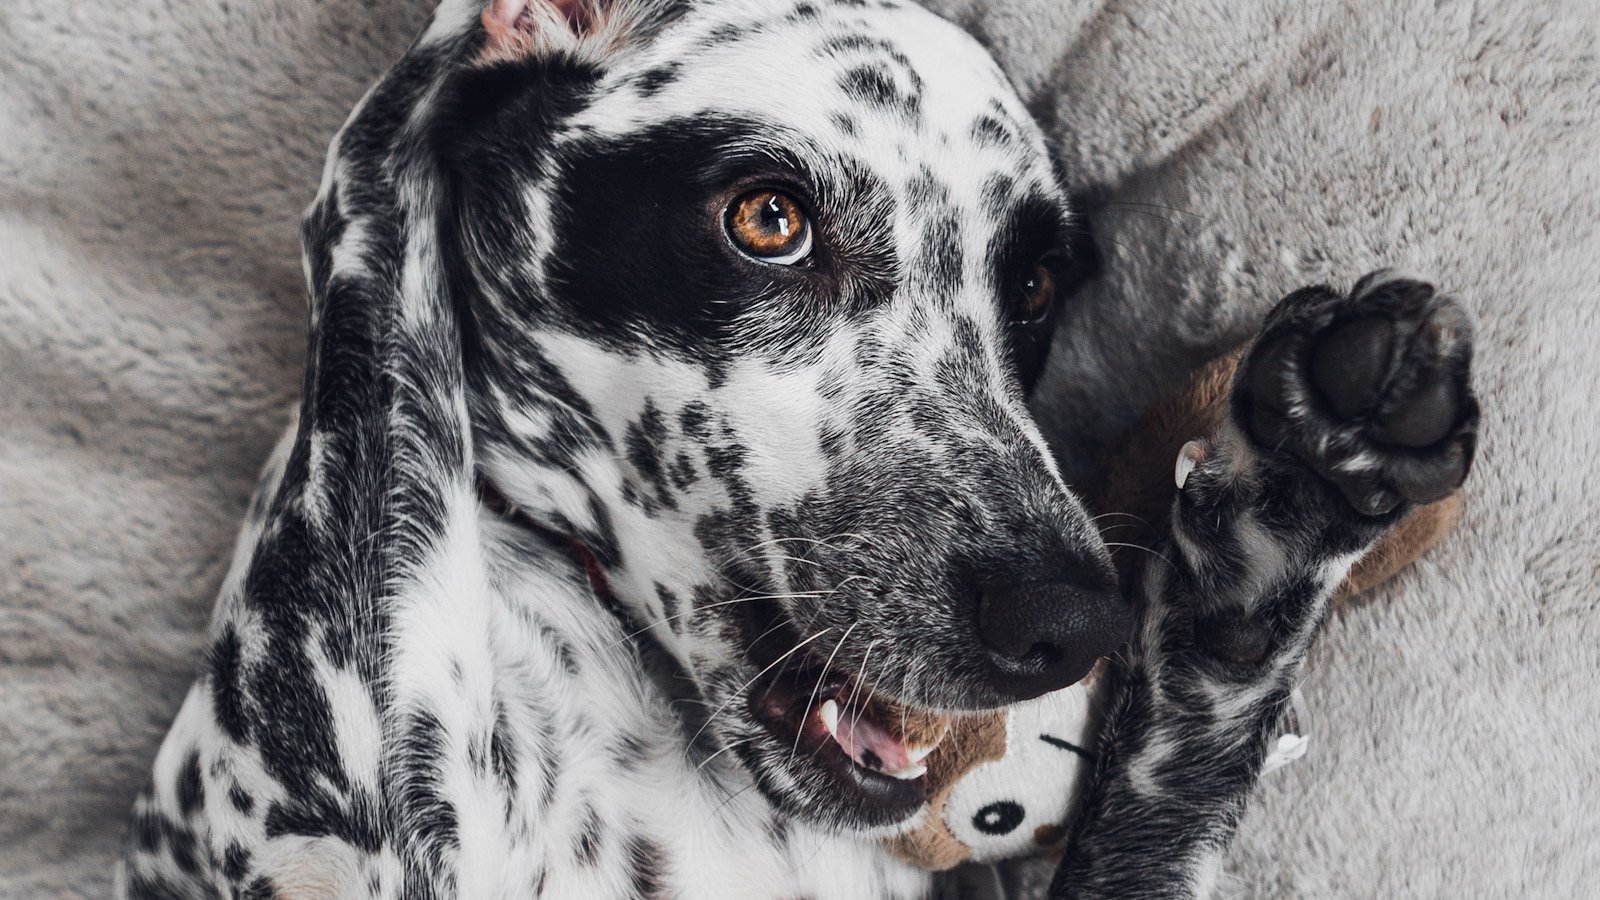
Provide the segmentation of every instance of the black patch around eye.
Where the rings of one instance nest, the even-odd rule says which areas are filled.
[[[849,159],[834,159],[821,169],[839,176],[819,185],[812,180],[817,167],[789,150],[774,125],[747,119],[678,119],[617,139],[578,141],[556,161],[548,149],[519,164],[515,137],[476,137],[477,149],[459,159],[458,257],[471,256],[470,276],[488,281],[518,316],[522,309],[613,346],[632,347],[647,333],[654,345],[702,363],[715,380],[730,354],[755,345],[781,357],[803,352],[825,340],[831,316],[850,315],[893,289],[893,200],[880,179]],[[752,262],[729,242],[722,210],[740,184],[784,190],[797,198],[815,229],[817,245],[806,264],[778,271]],[[521,196],[552,165],[563,173],[551,186],[549,202],[554,215],[546,286],[531,282],[526,264],[529,221]],[[763,303],[783,304],[784,315],[752,317],[745,313]],[[836,209],[853,210],[854,216],[829,216]],[[504,116],[484,120],[500,127]]]
[[[997,801],[982,808],[973,816],[972,823],[977,830],[985,834],[997,836],[1008,834],[1016,829],[1025,818],[1025,810],[1021,805],[1012,801]]]
[[[998,280],[1000,313],[1009,326],[1010,345],[1015,372],[1025,391],[1030,391],[1042,371],[1064,290],[1062,285],[1065,273],[1059,271],[1065,239],[1062,213],[1055,203],[1042,196],[1030,195],[1017,202],[989,246],[989,262]],[[1022,309],[1025,300],[1027,280],[1041,260],[1051,267],[1051,274],[1057,286],[1054,304],[1044,316],[1030,317]],[[995,183],[993,187],[997,190],[1003,185]]]

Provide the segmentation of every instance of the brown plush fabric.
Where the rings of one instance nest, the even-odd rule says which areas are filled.
[[[889,847],[894,853],[912,864],[928,869],[941,871],[952,868],[967,859],[969,849],[953,836],[943,822],[942,807],[952,788],[962,776],[980,764],[1001,758],[1006,752],[1006,718],[1002,712],[962,717],[951,722],[951,732],[927,760],[928,772],[924,777],[929,788],[929,802],[922,827],[891,840]]]
[[[1416,510],[1390,532],[1354,567],[1341,586],[1338,599],[1348,604],[1351,598],[1383,583],[1413,562],[1451,530],[1460,518],[1464,505],[1461,496],[1457,494]]]

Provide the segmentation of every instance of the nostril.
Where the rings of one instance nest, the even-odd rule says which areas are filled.
[[[996,585],[982,596],[978,611],[977,634],[990,660],[990,679],[997,691],[1019,698],[1035,696],[1080,681],[1100,658],[1110,654],[1125,640],[1132,624],[1132,615],[1115,591],[1083,587],[1061,582],[1028,582]]]
[[[1060,658],[1060,649],[1054,645],[1042,642],[1035,642],[1021,660],[1026,663],[1048,665]]]

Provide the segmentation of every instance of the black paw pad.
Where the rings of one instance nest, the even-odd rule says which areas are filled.
[[[1248,426],[1259,444],[1292,453],[1340,489],[1353,508],[1364,515],[1383,515],[1404,502],[1425,503],[1443,498],[1462,484],[1473,459],[1478,411],[1470,385],[1471,329],[1464,309],[1423,282],[1375,276],[1364,278],[1347,297],[1325,288],[1306,289],[1287,296],[1270,315],[1260,338],[1248,357],[1242,385]]]

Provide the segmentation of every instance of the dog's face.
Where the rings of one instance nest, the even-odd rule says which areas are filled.
[[[945,712],[993,707],[1075,683],[1127,627],[1103,545],[1061,480],[1024,406],[1025,388],[1040,368],[1064,267],[1068,212],[1040,136],[997,66],[967,34],[902,2],[748,1],[665,5],[496,0],[483,15],[474,60],[438,94],[442,121],[434,133],[449,187],[452,283],[477,323],[468,347],[480,469],[525,514],[588,545],[629,614],[679,660],[704,707],[703,743],[736,756],[778,807],[813,821],[860,828],[902,822],[923,803],[920,759],[943,732]]]

